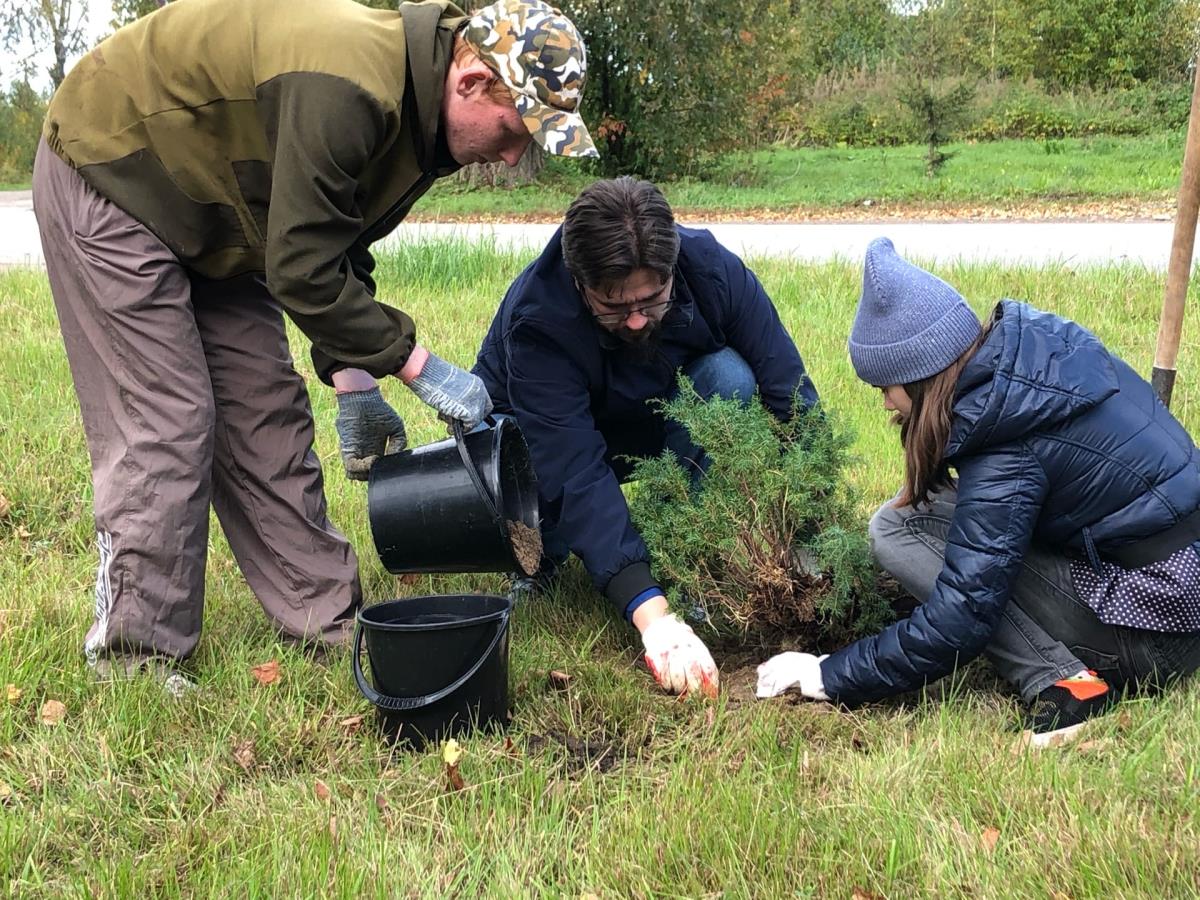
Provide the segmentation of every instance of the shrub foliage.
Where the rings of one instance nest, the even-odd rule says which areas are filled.
[[[877,583],[855,493],[844,477],[851,437],[835,428],[825,411],[800,411],[787,423],[781,423],[756,399],[744,407],[738,400],[702,400],[687,379],[681,376],[679,396],[663,406],[665,416],[686,426],[694,441],[706,449],[710,464],[704,477],[696,482],[669,450],[657,458],[638,460],[633,473],[638,485],[630,503],[632,516],[649,549],[672,606],[685,615],[702,609],[707,625],[723,635],[741,637],[779,629],[797,635],[822,633],[847,637],[875,629],[891,616],[891,606]]]

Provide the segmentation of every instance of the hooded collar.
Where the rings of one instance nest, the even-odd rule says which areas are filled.
[[[954,419],[945,455],[947,461],[1023,437],[1035,431],[1055,426],[1092,408],[1118,391],[1117,374],[1110,354],[1093,334],[1073,322],[1013,300],[1002,300],[993,311],[991,331],[959,377],[954,405]]]
[[[448,3],[401,3],[400,8],[405,34],[407,73],[407,93],[411,94],[415,109],[417,155],[422,170],[440,177],[456,172],[461,166],[450,154],[441,120],[441,108],[446,76],[452,59],[454,34],[466,19],[456,7]]]

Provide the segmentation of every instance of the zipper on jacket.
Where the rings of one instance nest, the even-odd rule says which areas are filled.
[[[419,191],[423,192],[436,178],[436,174],[423,171],[421,177],[403,194],[401,198],[370,226],[362,232],[361,239],[368,245],[396,228],[402,219],[394,223],[390,223],[391,219],[397,212],[411,207],[413,195]]]
[[[1103,569],[1100,555],[1092,539],[1090,526],[1082,528],[1082,535],[1085,549],[1088,560],[1093,570],[1097,576],[1103,576]]]

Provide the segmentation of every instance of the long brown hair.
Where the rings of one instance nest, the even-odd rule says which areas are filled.
[[[900,425],[900,437],[905,459],[904,489],[893,505],[899,507],[925,503],[930,493],[950,483],[949,470],[944,458],[953,419],[953,406],[957,384],[963,370],[982,344],[991,328],[992,319],[984,324],[978,338],[947,368],[924,379],[903,386],[911,401],[911,410],[907,416],[897,413],[892,422]]]

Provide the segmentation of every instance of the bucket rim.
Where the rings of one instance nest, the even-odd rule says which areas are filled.
[[[440,631],[472,627],[497,621],[511,615],[514,605],[513,600],[506,596],[495,594],[461,593],[431,594],[399,598],[361,607],[356,614],[356,621],[363,628],[377,631],[398,632],[417,632]],[[449,622],[427,623],[412,623],[379,621],[368,617],[372,611],[397,604],[423,600],[439,600],[448,598],[476,598],[500,601],[503,605],[500,609],[475,616]]]

